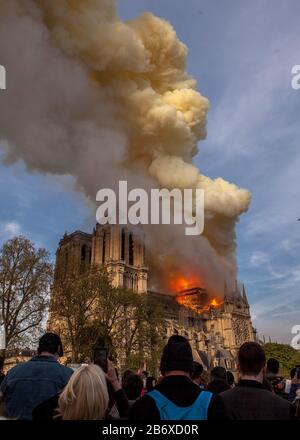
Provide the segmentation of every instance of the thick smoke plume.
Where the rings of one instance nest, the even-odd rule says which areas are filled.
[[[235,248],[235,225],[239,215],[248,209],[250,193],[220,178],[213,180],[201,174],[191,161],[197,152],[197,142],[206,136],[206,119],[209,103],[197,90],[197,82],[186,73],[187,47],[177,39],[175,31],[169,23],[148,13],[128,22],[122,22],[118,17],[114,1],[106,0],[0,0],[0,62],[6,66],[8,79],[7,90],[0,98],[0,137],[8,143],[6,161],[10,163],[22,159],[29,169],[52,174],[69,174],[75,177],[78,188],[94,201],[97,190],[104,187],[114,187],[117,181],[126,178],[132,186],[180,188],[205,188],[205,233],[199,237],[185,237],[179,227],[150,227],[146,229],[151,266],[158,279],[153,278],[154,287],[168,288],[169,280],[178,275],[196,277],[200,283],[217,294],[222,294],[225,283],[232,285],[236,275]]]

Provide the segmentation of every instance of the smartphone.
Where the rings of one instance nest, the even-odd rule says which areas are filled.
[[[107,367],[108,351],[105,347],[101,348],[103,347],[94,349],[93,354],[93,361],[94,363],[102,368],[104,372],[107,372]]]

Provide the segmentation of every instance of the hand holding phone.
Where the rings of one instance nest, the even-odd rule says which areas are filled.
[[[107,371],[108,352],[106,348],[102,347],[99,348],[95,348],[93,354],[93,360],[94,364],[95,364],[102,368],[104,372],[108,372]]]
[[[111,384],[114,391],[115,392],[121,389],[121,385],[117,376],[116,368],[115,367],[113,363],[113,362],[108,359],[107,363],[108,369],[107,367],[107,372],[106,377],[107,381]]]

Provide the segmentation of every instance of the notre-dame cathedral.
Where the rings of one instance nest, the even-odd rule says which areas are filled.
[[[199,286],[174,294],[151,291],[148,287],[148,278],[152,276],[147,267],[146,252],[143,237],[140,231],[114,225],[100,225],[98,223],[91,234],[78,231],[63,236],[57,248],[54,286],[71,268],[78,267],[90,268],[96,266],[102,266],[106,268],[110,275],[114,286],[126,287],[139,293],[147,292],[163,305],[166,324],[166,333],[165,338],[177,333],[187,337],[192,346],[195,358],[203,364],[204,368],[208,369],[216,365],[222,365],[235,371],[236,365],[235,360],[238,347],[244,342],[255,340],[256,336],[252,325],[249,306],[244,286],[236,283],[234,291],[226,291],[222,303],[218,304],[209,301],[209,294]]]

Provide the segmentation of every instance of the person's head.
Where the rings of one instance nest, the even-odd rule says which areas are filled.
[[[125,379],[123,387],[126,395],[129,400],[135,400],[139,398],[143,389],[143,381],[140,375],[134,374],[130,374]]]
[[[199,363],[195,361],[193,363],[194,368],[191,376],[193,381],[198,383],[199,382],[201,381],[201,376],[203,372],[203,366]]]
[[[296,379],[294,378],[300,379],[300,375],[299,366],[298,368],[294,367],[295,368],[291,369],[290,374],[291,379]]]
[[[293,379],[295,378],[296,372],[296,368],[292,368],[290,372],[290,378]]]
[[[279,363],[277,359],[273,358],[269,358],[267,362],[267,372],[273,373],[274,374],[278,374],[279,370]]]
[[[127,377],[128,376],[134,374],[132,370],[128,369],[126,370],[125,370],[122,376],[122,386],[124,386],[125,381]]]
[[[38,354],[41,355],[52,355],[58,357],[62,357],[63,355],[63,350],[62,343],[60,338],[57,334],[53,333],[46,333],[40,338],[38,348]]]
[[[183,375],[190,376],[192,373],[194,368],[194,364],[191,346],[190,345],[187,339],[182,336],[174,335],[169,340],[163,351],[162,358],[161,356],[160,370],[164,376],[175,375]]]
[[[218,366],[216,367],[214,367],[211,371],[211,379],[214,380],[221,380],[226,381],[227,379],[226,374],[226,370],[224,367]]]
[[[161,376],[160,375],[156,381],[156,386],[160,385],[163,381],[165,377],[162,375]]]
[[[239,371],[242,377],[245,376],[252,377],[262,382],[263,380],[263,375],[265,367],[266,361],[265,353],[262,347],[258,343],[254,342],[246,342],[240,347],[238,355],[238,365]]]
[[[149,374],[149,372],[145,370],[143,371],[142,372],[142,376],[145,378],[147,378]]]
[[[234,385],[235,380],[234,377],[233,373],[231,371],[227,371],[226,373],[226,377],[228,385],[230,386]]]
[[[155,387],[156,383],[156,379],[154,377],[150,376],[148,376],[146,382],[146,391],[148,392],[150,391]]]
[[[104,420],[108,408],[109,398],[105,374],[101,368],[94,364],[82,366],[74,372],[65,388],[60,395],[58,405],[60,414],[63,420]]]
[[[180,342],[184,343],[188,343],[188,341],[185,337],[180,335],[175,334],[173,335],[169,338],[168,343],[171,343],[175,342],[179,343]]]
[[[0,371],[1,373],[4,367],[4,357],[0,356]]]

